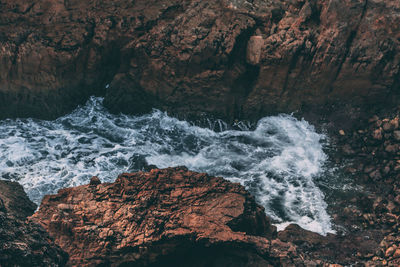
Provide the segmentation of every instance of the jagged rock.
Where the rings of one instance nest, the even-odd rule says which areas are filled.
[[[26,222],[26,217],[32,215],[37,206],[29,200],[22,187],[18,183],[5,181],[0,181],[0,266],[64,266],[68,259],[68,255],[64,252],[56,245],[52,241],[47,232],[38,224],[31,222]]]
[[[389,105],[390,99],[396,102],[399,83],[400,5],[398,1],[384,0],[330,1],[321,0],[289,1],[172,0],[102,1],[3,0],[0,4],[0,117],[29,116],[52,118],[70,110],[92,94],[105,95],[105,105],[114,111],[143,113],[155,106],[183,116],[198,116],[206,112],[225,118],[256,118],[267,114],[295,110],[312,106],[320,109],[325,104],[340,104],[340,110],[346,102],[354,105],[371,103]]]
[[[97,186],[97,185],[101,184],[101,180],[96,176],[94,176],[90,179],[90,183],[89,184],[93,186]]]
[[[95,187],[88,185],[60,190],[57,195],[51,195],[44,198],[39,210],[31,219],[41,223],[60,246],[70,254],[70,264],[82,266],[131,264],[141,266],[152,264],[188,266],[261,266],[280,265],[281,260],[293,263],[294,259],[301,261],[297,254],[293,253],[288,257],[281,257],[279,253],[270,253],[270,239],[276,236],[276,228],[272,226],[264,213],[264,209],[256,204],[254,199],[241,185],[231,183],[221,178],[215,178],[203,173],[190,172],[185,168],[169,168],[164,170],[154,169],[149,172],[142,172],[120,175],[114,183],[102,183]],[[276,245],[277,250],[283,247]]]
[[[322,259],[326,262],[341,263],[348,265],[360,260],[355,257],[357,253],[364,256],[368,254],[373,255],[378,245],[375,241],[360,235],[348,233],[344,238],[336,235],[330,234],[324,237],[316,233],[310,232],[301,228],[297,225],[289,225],[285,230],[278,233],[278,238],[284,242],[289,242],[294,244],[297,246],[297,250],[305,252],[313,259]]]

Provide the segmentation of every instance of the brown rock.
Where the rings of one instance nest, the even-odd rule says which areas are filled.
[[[342,107],[345,103],[359,105],[375,103],[389,106],[387,94],[395,104],[398,98],[392,91],[398,84],[400,5],[397,1],[386,0],[378,1],[230,1],[192,0],[82,1],[39,1],[5,0],[0,3],[0,117],[16,116],[55,117],[72,109],[93,94],[105,96],[105,105],[113,111],[141,113],[155,107],[190,117],[206,112],[225,118],[253,118],[284,111],[288,112],[309,106],[319,109],[326,104],[336,104]]]
[[[5,181],[0,181],[0,266],[65,266],[69,256],[54,244],[49,236],[40,225],[26,220],[27,216],[32,215],[37,206],[29,200],[22,187],[18,183]]]
[[[400,258],[400,249],[396,249],[393,255],[394,260],[395,259]]]
[[[27,217],[33,214],[36,209],[36,205],[31,201],[30,201],[21,185],[15,182],[6,181],[0,180],[0,198],[3,205],[3,210],[7,211],[7,214],[17,218],[23,220]]]
[[[279,255],[269,254],[270,247],[268,238],[274,237],[276,231],[265,215],[264,209],[256,204],[254,198],[239,185],[231,183],[221,178],[211,177],[205,174],[191,172],[184,168],[171,168],[162,170],[155,169],[151,171],[120,175],[114,183],[102,183],[93,191],[89,185],[59,190],[58,194],[45,197],[38,212],[31,219],[39,221],[56,241],[70,256],[70,264],[84,266],[103,264],[118,265],[124,263],[139,266],[151,264],[180,262],[184,265],[196,264],[201,267],[206,259],[208,263],[218,262],[223,265],[240,266],[249,261],[266,266],[279,259]]]
[[[247,52],[246,57],[247,63],[254,65],[256,65],[260,63],[261,54],[264,43],[262,36],[251,36],[247,45]]]
[[[376,140],[382,140],[383,135],[382,130],[381,128],[374,130],[372,134],[372,137]]]
[[[378,245],[375,240],[366,239],[362,236],[360,236],[349,234],[344,238],[336,235],[329,234],[325,237],[318,234],[302,229],[298,225],[290,225],[283,231],[278,232],[278,238],[283,242],[289,242],[297,245],[297,251],[305,251],[307,256],[315,260],[327,260],[327,262],[336,262],[347,263],[344,265],[349,265],[360,260],[355,258],[357,252],[363,255],[371,254],[375,252]],[[294,266],[303,266],[299,264]],[[330,264],[322,265],[323,266],[327,266]]]
[[[399,127],[399,118],[397,117],[393,119],[390,121],[391,126],[393,127],[390,127],[394,130],[398,129]]]
[[[395,248],[393,247],[389,247],[385,252],[385,257],[387,258],[391,256],[392,256],[395,251]]]
[[[100,179],[96,176],[94,176],[90,179],[90,183],[89,184],[93,186],[97,186],[97,185],[101,184],[101,183]]]
[[[382,127],[384,131],[388,132],[393,130],[394,129],[392,124],[389,122],[385,122]]]

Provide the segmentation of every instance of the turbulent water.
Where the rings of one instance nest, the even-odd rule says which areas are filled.
[[[313,127],[305,121],[286,115],[267,117],[260,120],[253,131],[241,124],[242,130],[232,130],[216,131],[199,127],[171,117],[160,111],[141,116],[113,115],[107,112],[102,105],[102,99],[92,97],[84,107],[79,108],[70,114],[53,121],[45,121],[30,119],[4,120],[0,122],[0,177],[18,181],[23,185],[31,199],[38,203],[45,194],[54,193],[60,188],[86,184],[92,175],[98,175],[102,181],[113,181],[119,173],[139,170],[146,164],[153,164],[160,168],[185,165],[192,170],[224,177],[229,180],[243,184],[265,208],[267,213],[280,228],[293,221],[306,229],[324,234],[333,231],[323,194],[313,180],[323,178],[323,167],[327,159],[321,144],[324,136],[317,133]],[[225,126],[219,121],[219,127]]]

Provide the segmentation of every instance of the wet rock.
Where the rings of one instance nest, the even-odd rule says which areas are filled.
[[[398,145],[396,144],[390,144],[385,147],[385,151],[389,153],[396,153],[398,150]]]
[[[92,186],[96,186],[100,184],[101,184],[101,183],[100,179],[96,176],[94,176],[90,179],[90,183],[88,183]]]
[[[389,122],[385,122],[382,127],[384,131],[388,132],[393,130],[394,129],[392,124]]]
[[[395,130],[399,128],[399,118],[397,117],[395,118],[390,121],[392,128],[393,129]]]
[[[374,130],[372,134],[372,137],[376,140],[382,140],[383,136],[383,133],[381,128]]]
[[[393,258],[395,259],[400,258],[400,249],[396,249],[394,253],[393,254]]]
[[[22,187],[18,183],[5,181],[0,181],[0,266],[64,266],[68,259],[68,255],[64,252],[56,245],[52,241],[48,234],[40,225],[26,220],[27,216],[32,215],[37,206],[29,200]]]
[[[395,247],[389,247],[385,252],[385,257],[389,257],[392,256],[392,255],[395,251]]]
[[[393,132],[393,136],[396,141],[400,141],[400,131],[397,131],[397,130]]]
[[[59,190],[58,194],[45,197],[38,212],[31,219],[40,222],[61,247],[71,255],[69,264],[83,266],[106,264],[114,265],[127,264],[138,266],[146,266],[150,264],[173,264],[178,262],[184,265],[208,266],[214,263],[225,266],[247,266],[248,262],[261,266],[268,266],[286,259],[292,261],[299,257],[292,253],[281,255],[284,251],[277,248],[277,253],[270,253],[270,239],[275,238],[276,230],[265,215],[264,209],[256,204],[254,199],[241,185],[231,183],[221,178],[215,178],[203,173],[190,172],[185,168],[170,168],[162,170],[154,169],[149,172],[142,172],[120,175],[114,183],[98,184],[96,190],[91,190],[89,185]],[[64,206],[68,206],[68,212],[64,212]]]
[[[319,259],[327,264],[322,266],[330,266],[326,263],[338,262],[350,264],[360,260],[355,259],[357,252],[361,255],[374,254],[375,250],[378,245],[374,240],[367,239],[363,236],[360,236],[349,234],[344,237],[329,234],[325,237],[315,233],[302,229],[297,225],[289,225],[285,230],[278,232],[278,237],[281,241],[293,243],[297,246],[297,251],[306,251],[306,254],[313,259]]]
[[[346,155],[350,156],[355,154],[355,152],[349,144],[345,144],[342,148],[343,153]]]
[[[399,110],[392,110],[380,124],[378,119],[369,120],[369,126],[364,132],[358,131],[358,134],[364,136],[360,139],[356,135],[350,136],[341,142],[350,143],[355,147],[355,143],[362,140],[363,146],[361,150],[356,152],[352,157],[357,159],[361,167],[357,168],[357,172],[353,174],[354,179],[356,180],[368,189],[370,198],[374,199],[371,211],[365,211],[362,215],[363,220],[362,227],[365,229],[370,229],[381,233],[381,237],[375,240],[381,240],[379,248],[375,251],[374,255],[360,253],[358,257],[368,259],[365,263],[366,266],[381,266],[385,264],[389,266],[398,266],[400,262],[398,255],[394,256],[400,245],[399,229],[400,202],[399,198],[400,190],[399,175],[400,169],[399,158],[399,137],[398,124]],[[364,179],[367,174],[370,179]],[[384,142],[375,142],[379,139]]]

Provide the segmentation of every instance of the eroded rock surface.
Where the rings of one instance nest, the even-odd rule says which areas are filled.
[[[384,0],[328,1],[318,0],[270,1],[186,0],[90,1],[23,0],[1,0],[0,5],[0,117],[29,116],[52,118],[68,111],[92,94],[105,95],[105,104],[114,112],[143,113],[155,106],[181,116],[193,117],[206,113],[227,119],[257,118],[268,114],[316,106],[320,109],[324,104],[349,102],[353,105],[389,103],[396,100],[399,89],[400,5],[398,1]]]
[[[389,113],[383,112],[373,116],[361,127],[345,132],[338,137],[337,144],[346,160],[344,161],[347,165],[346,172],[351,175],[355,182],[363,187],[364,196],[354,199],[352,205],[341,210],[337,217],[342,220],[352,222],[364,231],[380,231],[380,238],[376,238],[377,243],[375,251],[362,256],[370,261],[370,266],[399,266],[400,262],[400,151],[399,121],[400,115],[400,108],[398,107]],[[367,235],[372,239],[373,235]]]
[[[38,224],[31,222],[25,222],[27,217],[33,214],[37,206],[29,200],[22,187],[17,183],[0,180],[0,266],[64,266],[68,259],[67,254],[54,244],[46,231]]]
[[[221,178],[215,178],[203,173],[190,172],[185,168],[170,168],[162,170],[154,169],[149,172],[142,172],[120,175],[114,183],[94,183],[73,188],[61,189],[58,194],[45,197],[38,212],[33,215],[32,220],[39,221],[62,248],[69,253],[71,265],[88,266],[105,264],[115,266],[133,264],[137,266],[147,266],[153,264],[159,266],[210,266],[289,266],[303,263],[292,244],[275,240],[276,228],[271,225],[262,208],[256,204],[254,199],[241,185],[231,183]]]

